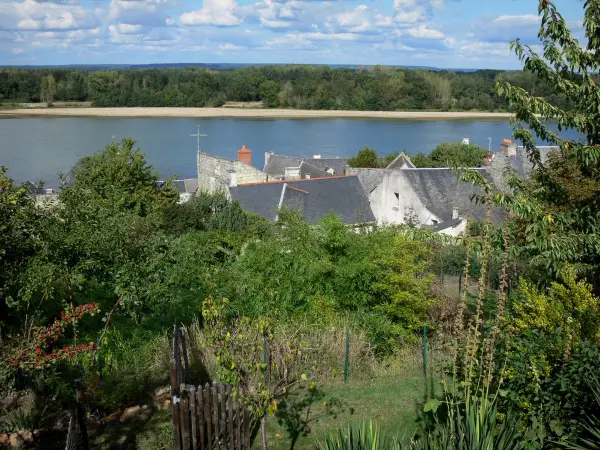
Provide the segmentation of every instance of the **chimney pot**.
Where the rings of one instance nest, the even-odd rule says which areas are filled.
[[[252,165],[252,151],[249,149],[244,145],[243,146],[238,152],[238,161],[242,162],[248,165]]]

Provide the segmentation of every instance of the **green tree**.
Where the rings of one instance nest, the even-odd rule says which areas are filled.
[[[355,168],[386,168],[399,154],[399,152],[395,152],[382,157],[378,156],[376,151],[368,146],[366,146],[358,151],[356,155],[348,159],[348,166]]]
[[[532,47],[522,44],[518,38],[510,45],[522,62],[525,70],[534,74],[557,94],[566,96],[570,101],[568,107],[560,107],[504,80],[499,80],[497,84],[498,94],[506,97],[515,113],[514,137],[522,141],[529,158],[535,164],[531,184],[512,179],[513,193],[496,197],[499,203],[508,206],[516,218],[518,250],[531,259],[531,263],[550,273],[556,273],[567,263],[574,265],[578,273],[584,272],[594,281],[595,289],[599,289],[600,249],[600,118],[597,107],[600,90],[595,75],[600,68],[600,60],[596,56],[600,51],[600,38],[597,25],[600,20],[600,0],[587,0],[584,4],[585,12],[583,26],[587,42],[582,45],[572,34],[565,21],[552,2],[542,0],[539,4],[541,26],[538,34],[543,50],[542,54],[536,53]],[[534,137],[561,148],[547,163],[543,163]],[[561,137],[560,131],[574,128],[582,138],[571,140]],[[555,132],[549,123],[557,124],[559,132]]]
[[[278,106],[278,99],[279,89],[277,83],[271,80],[266,80],[261,84],[260,89],[260,95],[261,99],[266,106],[270,107],[274,107]]]
[[[7,169],[0,165],[0,268],[0,328],[0,343],[6,329],[17,322],[14,310],[9,309],[17,305],[19,287],[17,282],[28,262],[38,249],[39,243],[40,225],[42,221],[42,212],[35,207],[35,200],[23,186],[16,186],[11,178],[7,177]]]
[[[410,158],[417,167],[480,167],[485,159],[489,154],[487,150],[475,144],[465,144],[458,142],[453,143],[445,142],[436,147],[428,156],[420,154]]]

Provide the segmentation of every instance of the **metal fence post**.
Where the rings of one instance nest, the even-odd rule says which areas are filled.
[[[349,371],[349,361],[350,341],[350,337],[349,330],[346,326],[346,337],[345,354],[344,375],[344,382],[346,383],[348,379]]]
[[[428,325],[424,324],[423,331],[423,368],[424,376],[427,377],[427,326]]]

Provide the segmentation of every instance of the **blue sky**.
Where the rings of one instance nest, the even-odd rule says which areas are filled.
[[[508,51],[509,41],[517,37],[530,44],[536,44],[538,27],[537,0],[62,0],[0,0],[0,65],[27,64],[35,65],[124,63],[131,64],[192,62],[358,64],[420,65],[447,68],[478,68],[519,69],[519,62]],[[579,36],[583,12],[583,0],[555,0],[559,10]]]

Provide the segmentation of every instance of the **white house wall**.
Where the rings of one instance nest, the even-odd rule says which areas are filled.
[[[408,220],[407,213],[412,213],[420,225],[432,225],[435,221],[440,222],[440,220],[427,209],[419,198],[401,169],[386,171],[382,181],[371,193],[369,197],[372,210],[377,220],[378,224],[405,224]],[[397,198],[395,194],[399,194]]]

